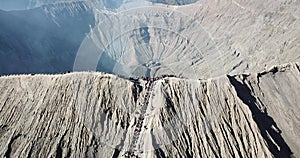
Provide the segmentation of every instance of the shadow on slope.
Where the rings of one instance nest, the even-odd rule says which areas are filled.
[[[256,105],[257,101],[255,97],[251,95],[251,90],[247,87],[245,83],[241,83],[234,78],[236,77],[228,76],[229,79],[231,83],[234,87],[236,91],[238,96],[242,101],[242,102],[248,106],[251,111],[252,115],[252,116],[258,127],[260,131],[262,136],[266,142],[271,152],[274,156],[274,157],[279,158],[291,157],[293,154],[291,150],[281,135],[281,132],[273,118],[268,115],[267,112],[262,112]],[[243,79],[247,78],[243,75]]]

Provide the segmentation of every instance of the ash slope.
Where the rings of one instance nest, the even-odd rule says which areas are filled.
[[[153,151],[139,152],[134,151],[135,155],[142,157],[176,157],[180,156],[187,157],[282,157],[300,156],[299,124],[300,119],[297,114],[299,110],[300,74],[299,64],[289,64],[275,67],[268,71],[257,74],[233,76],[223,76],[219,78],[200,81],[175,78],[166,78],[156,81],[155,90],[160,85],[165,85],[165,93],[169,97],[163,97],[158,111],[144,120],[140,138],[136,142],[142,148],[136,147],[137,151],[150,144],[144,136],[159,128],[164,129],[170,119],[183,113],[190,114],[190,118],[185,120],[175,119],[175,124],[185,124],[177,138]],[[133,112],[145,92],[145,81],[134,82],[111,75],[100,73],[74,73],[63,75],[38,75],[32,76],[26,75],[18,76],[0,77],[0,100],[0,155],[8,157],[120,157],[128,150],[127,141],[137,119]],[[100,130],[93,129],[89,124],[97,119],[101,120],[97,126]],[[152,137],[151,143],[154,147],[156,137]],[[113,138],[114,144],[103,138]],[[189,99],[181,94],[187,94],[194,97]],[[118,135],[123,131],[124,137]],[[168,142],[167,138],[161,140]],[[157,91],[156,96],[160,96]]]
[[[99,23],[90,33],[88,37],[83,40],[82,44],[78,51],[76,60],[74,66],[77,71],[86,70],[95,70],[96,66],[98,71],[124,75],[125,76],[156,76],[155,74],[171,74],[181,75],[190,78],[201,78],[205,79],[227,74],[257,73],[273,65],[279,65],[283,63],[294,62],[299,62],[299,39],[300,35],[299,24],[299,1],[290,1],[284,0],[276,1],[263,1],[253,0],[245,2],[240,0],[230,1],[215,1],[203,0],[191,4],[178,7],[159,4],[152,4],[139,8],[129,8],[125,12],[118,14],[107,12],[104,13],[107,18],[104,23]],[[150,69],[150,75],[147,74]]]

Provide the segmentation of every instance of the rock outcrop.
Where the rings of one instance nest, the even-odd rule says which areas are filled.
[[[126,79],[110,74],[87,72],[58,75],[34,75],[6,76],[0,78],[0,153],[1,157],[128,157],[132,156],[143,157],[285,157],[300,156],[299,124],[300,119],[297,113],[300,109],[299,104],[300,72],[299,63],[277,66],[261,73],[235,76],[223,76],[216,78],[204,80],[194,80],[172,77],[168,77],[156,80],[152,82],[139,79]]]

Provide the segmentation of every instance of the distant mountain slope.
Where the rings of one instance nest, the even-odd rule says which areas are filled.
[[[298,1],[281,0],[277,1],[270,0],[266,1],[253,0],[249,1],[218,1],[203,0],[187,5],[179,6],[160,4],[154,4],[144,5],[126,8],[117,14],[109,11],[105,13],[106,19],[95,27],[85,39],[79,49],[78,57],[75,64],[78,70],[92,71],[95,70],[112,73],[127,76],[159,76],[162,74],[174,74],[178,76],[182,75],[188,78],[209,78],[226,74],[254,73],[262,71],[270,66],[290,62],[295,62],[300,61],[299,46],[300,38],[300,21],[298,14],[300,15],[300,5]],[[104,57],[110,56],[112,59]]]
[[[248,1],[237,0],[231,1],[218,1],[202,0],[191,4],[179,6],[151,3],[130,3],[122,5],[118,10],[105,8],[102,4],[96,6],[93,1],[81,2],[57,3],[26,11],[6,12],[1,12],[0,56],[2,61],[0,65],[0,74],[31,73],[58,73],[73,70],[73,65],[77,64],[75,58],[79,59],[78,70],[100,71],[123,75],[146,76],[166,74],[173,74],[180,75],[186,73],[188,78],[200,78],[204,79],[226,74],[256,73],[262,71],[270,66],[289,62],[300,62],[299,46],[300,38],[300,6],[299,1],[282,0],[276,1],[269,0],[265,1],[254,0]]]
[[[299,157],[300,142],[299,137],[300,130],[299,125],[300,119],[298,114],[300,109],[299,105],[300,73],[299,64],[288,64],[275,67],[267,71],[256,74],[232,76],[223,76],[218,78],[205,80],[190,80],[170,77],[154,81],[152,89],[148,90],[148,82],[144,80],[126,80],[113,75],[98,73],[74,73],[63,75],[29,75],[0,77],[0,157],[99,157],[103,158],[118,157],[124,157],[125,152],[140,157],[254,157],[260,158],[267,157],[283,158],[295,156]],[[148,105],[142,124],[138,123],[141,119],[137,113],[142,107],[146,94],[150,94]]]
[[[92,9],[84,3],[68,3],[64,4],[49,5],[35,9],[20,11],[0,12],[0,61],[0,74],[34,73],[53,73],[71,71],[77,50],[86,34],[90,31],[90,26],[96,25]]]

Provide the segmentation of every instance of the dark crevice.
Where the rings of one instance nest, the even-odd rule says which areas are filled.
[[[113,156],[111,157],[116,158],[119,156],[120,152],[118,149],[115,149],[114,152]]]
[[[68,130],[66,130],[64,134],[62,136],[57,146],[56,153],[56,158],[62,158],[63,156],[63,142],[64,138],[66,135]]]
[[[33,143],[30,148],[29,152],[27,156],[27,158],[31,158],[32,156],[33,150],[35,143]]]
[[[280,158],[291,157],[293,153],[282,137],[279,131],[280,131],[277,125],[273,119],[273,118],[268,115],[267,112],[262,112],[256,105],[257,101],[255,97],[251,94],[251,90],[246,85],[244,82],[242,83],[238,81],[233,77],[232,76],[228,76],[229,79],[231,83],[234,87],[236,91],[238,96],[244,104],[246,104],[249,108],[252,114],[253,119],[256,123],[260,131],[262,136],[266,142],[270,151],[274,156],[276,158]],[[274,69],[273,73],[275,73],[279,70]],[[273,141],[277,144],[274,144],[272,140],[275,140]],[[276,145],[280,146],[279,147],[278,149]]]
[[[243,65],[243,61],[241,61],[233,67],[232,67],[231,71],[232,69],[232,71],[241,66],[242,63]]]
[[[269,73],[272,73],[273,75],[277,73],[278,71],[279,73],[279,68],[278,67],[274,67],[268,71],[264,71],[257,74],[257,78],[259,82],[259,78],[260,78],[265,75]]]
[[[278,72],[279,72],[279,71],[278,67],[274,67],[269,71],[272,72],[274,74]]]
[[[172,100],[171,99],[171,95],[170,97],[169,95],[165,97],[166,102],[166,106],[168,109],[170,111],[174,113],[176,113],[175,105],[174,104]]]
[[[257,74],[257,78],[263,77],[262,76],[267,74],[269,72],[264,71],[262,72],[261,72]]]
[[[193,158],[194,156],[193,157],[192,147],[188,144],[191,144],[188,142],[191,142],[192,138],[190,137],[189,132],[190,131],[186,130],[184,135],[182,135],[184,140],[185,144],[187,144],[185,151],[186,157],[189,158]]]
[[[210,128],[209,133],[210,134],[211,134],[212,139],[214,142],[218,142],[217,136],[216,136],[214,131]],[[218,153],[220,156],[221,154],[221,150],[219,144],[220,143],[216,143],[216,147],[215,145],[216,149],[214,151]]]
[[[62,158],[63,150],[61,146],[59,145],[58,144],[56,151],[56,158]]]
[[[155,150],[155,155],[159,158],[166,158],[166,156],[163,151],[159,148]]]
[[[213,151],[214,147],[212,144],[213,143],[208,143],[209,148],[213,150],[211,150],[213,154],[213,157],[219,157],[217,152],[214,150]],[[205,133],[205,138],[207,141],[208,142],[213,142],[213,139],[210,138],[209,134],[213,132],[211,130],[210,128],[210,132],[206,134]]]
[[[185,150],[186,156],[188,158],[193,158],[193,156],[191,155],[189,150],[187,149]]]
[[[142,92],[143,88],[140,84],[136,83],[135,83],[133,87],[132,86],[133,96],[135,98],[133,98],[135,102],[136,103],[139,97],[141,92]]]
[[[260,79],[262,76],[261,72],[260,74],[259,72],[256,77],[257,79],[257,83],[259,87],[260,84]]]
[[[12,144],[21,136],[23,136],[21,134],[17,134],[17,135],[13,137],[10,141],[8,145],[8,148],[6,152],[5,153],[4,157],[9,158],[10,158],[12,150]]]
[[[298,64],[295,64],[297,69],[298,69],[299,73],[300,72],[300,68]]]

